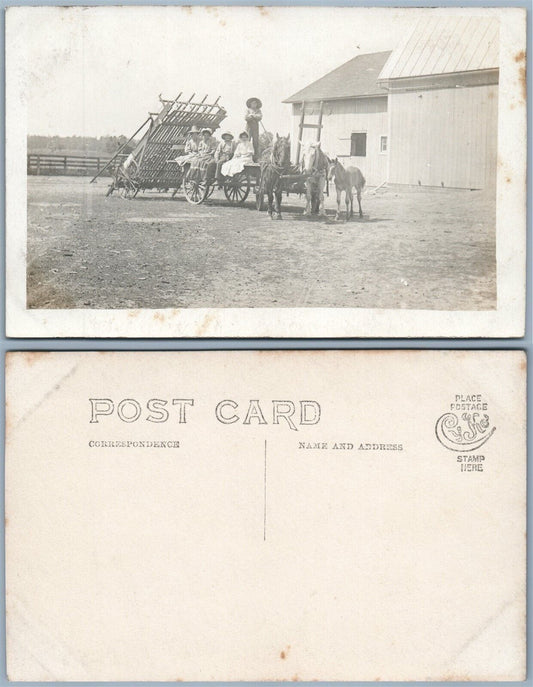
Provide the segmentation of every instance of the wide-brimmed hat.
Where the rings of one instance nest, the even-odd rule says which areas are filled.
[[[212,133],[211,129],[207,128],[203,128],[201,132],[202,134],[207,133],[210,135],[212,134]]]
[[[249,138],[249,136],[248,132],[244,131],[239,134],[239,138],[243,138],[244,137]]]
[[[227,131],[223,133],[222,132],[221,138],[224,139],[228,139],[226,138],[232,139],[234,138],[233,134],[231,132]]]
[[[194,124],[188,132],[188,135],[195,133],[200,133],[200,129],[195,125]]]
[[[263,107],[262,106],[262,103],[260,99],[256,97],[250,97],[246,102],[246,106],[250,108],[252,103],[255,101],[258,103],[259,108]]]

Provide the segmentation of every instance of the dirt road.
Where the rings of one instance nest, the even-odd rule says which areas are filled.
[[[284,221],[278,222],[255,210],[252,195],[244,207],[231,207],[219,191],[205,205],[191,206],[181,195],[171,200],[168,194],[146,193],[129,202],[115,195],[105,198],[106,181],[91,185],[86,178],[28,176],[28,308],[301,307],[339,307],[473,310],[496,308],[495,197],[482,192],[440,189],[387,190],[363,195],[364,219],[335,222],[333,194],[327,201],[328,218],[303,217],[304,200],[293,196],[285,198]]]

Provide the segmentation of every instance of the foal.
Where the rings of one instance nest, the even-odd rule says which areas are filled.
[[[361,204],[361,193],[365,185],[366,181],[363,175],[359,169],[355,167],[348,167],[346,170],[337,158],[330,163],[328,171],[329,178],[334,181],[337,195],[337,212],[335,218],[336,220],[340,219],[341,213],[340,209],[341,197],[343,190],[345,193],[346,215],[347,220],[353,217],[353,195],[352,188],[356,189],[359,211],[359,217],[362,218],[363,214]]]

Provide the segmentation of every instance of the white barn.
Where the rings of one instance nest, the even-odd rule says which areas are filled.
[[[498,79],[499,75],[499,28],[497,18],[478,16],[435,17],[421,19],[395,50],[356,57],[284,101],[292,104],[293,139],[297,141],[301,107],[317,115],[321,100],[323,104],[322,135],[323,149],[331,155],[338,155],[345,164],[353,164],[361,169],[371,186],[384,182],[414,185],[480,189],[495,185],[497,162]],[[307,129],[306,138],[313,138],[317,130]]]
[[[495,18],[466,16],[454,18],[435,17],[417,23],[411,35],[392,53],[377,81],[388,90],[389,130],[390,140],[388,181],[394,183],[481,189],[495,185],[497,162],[498,85],[499,73],[499,25]]]
[[[377,185],[386,180],[388,167],[387,153],[388,133],[387,93],[378,83],[378,77],[392,52],[388,51],[357,56],[283,101],[292,104],[291,141],[298,141],[301,109],[305,102],[306,121],[317,121],[320,105],[323,101],[323,113],[321,138],[323,150],[331,156],[338,156],[344,165],[355,165],[363,171],[369,185]],[[304,132],[304,140],[315,140],[316,130],[307,128]]]

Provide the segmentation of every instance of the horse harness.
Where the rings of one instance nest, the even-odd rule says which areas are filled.
[[[277,177],[274,182],[273,187],[277,186],[281,182],[283,174],[287,170],[284,166],[277,163],[274,157],[275,147],[273,144],[272,148],[269,162],[263,166],[262,165],[260,183],[262,184],[266,170],[273,174]]]
[[[316,148],[315,160],[314,158],[312,169],[310,173],[309,178],[313,178],[315,180],[324,175],[324,172],[327,172],[327,167],[320,166],[322,161],[326,160],[327,165],[327,159],[320,149]]]

